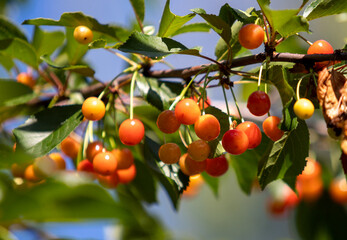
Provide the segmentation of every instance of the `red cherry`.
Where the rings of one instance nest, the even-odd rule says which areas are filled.
[[[323,40],[319,40],[315,42],[308,48],[307,54],[330,54],[334,53],[334,49],[333,48],[327,41]],[[325,61],[323,62],[317,62],[314,67],[316,69],[321,69],[329,65],[329,61]],[[333,62],[330,63],[333,64]]]
[[[248,149],[252,149],[256,147],[261,143],[262,135],[260,130],[258,126],[254,123],[249,121],[245,121],[237,126],[236,129],[242,130],[247,136],[249,141],[249,144]]]
[[[228,130],[223,136],[222,141],[223,148],[229,153],[232,154],[237,155],[241,154],[247,150],[249,145],[249,141],[247,136],[242,130],[236,129],[230,129],[232,130]]]
[[[140,120],[136,119],[128,119],[124,121],[123,121],[119,128],[119,137],[122,143],[126,145],[130,145],[131,146],[140,143],[144,136],[145,129],[143,124]]]
[[[252,114],[256,116],[262,116],[269,112],[271,105],[270,99],[268,95],[265,92],[261,91],[255,91],[249,96],[247,104],[247,107]]]
[[[206,169],[205,171],[210,175],[214,177],[218,177],[222,175],[227,171],[229,166],[226,158],[225,155],[221,155],[221,156],[211,159],[206,159]]]

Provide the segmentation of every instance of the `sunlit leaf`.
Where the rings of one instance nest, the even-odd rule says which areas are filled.
[[[172,32],[171,36],[174,36],[185,33],[198,32],[209,32],[211,28],[211,26],[205,23],[190,23],[192,24],[187,24],[183,26],[173,33]]]
[[[303,16],[307,18],[307,20],[312,20],[314,19],[336,14],[345,13],[347,12],[347,5],[345,0],[314,0],[308,5],[304,11]]]
[[[56,49],[62,45],[65,38],[64,33],[60,31],[55,31],[51,32],[45,31],[41,29],[37,26],[35,26],[34,36],[33,39],[33,43],[32,43],[35,48],[37,52],[38,56],[46,55],[51,55]]]
[[[58,106],[39,112],[27,120],[25,124],[13,130],[17,143],[17,147],[21,148],[34,156],[38,157],[46,154],[54,148],[74,130],[81,122],[83,118],[80,105],[70,105],[66,106]]]
[[[136,17],[137,21],[140,21],[142,23],[144,19],[145,13],[145,1],[143,0],[130,0],[130,2],[134,10]]]
[[[158,36],[161,37],[170,37],[186,23],[192,19],[195,15],[196,14],[189,14],[185,16],[180,16],[173,14],[170,10],[170,0],[167,0],[166,3],[162,16],[159,28]]]

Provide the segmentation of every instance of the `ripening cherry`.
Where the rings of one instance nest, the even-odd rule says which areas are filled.
[[[119,182],[118,176],[116,172],[110,175],[104,175],[98,174],[97,177],[98,180],[101,185],[107,188],[113,189],[117,187]]]
[[[240,44],[244,47],[248,49],[255,49],[257,48],[263,43],[265,35],[264,31],[262,27],[256,24],[246,24],[240,29],[238,37],[239,39]]]
[[[265,92],[261,91],[254,91],[249,97],[247,103],[247,107],[252,114],[256,116],[262,116],[269,112],[271,105],[270,99],[268,95]]]
[[[197,195],[201,187],[204,182],[203,178],[200,174],[196,174],[198,175],[190,176],[189,181],[190,179],[189,184],[185,190],[184,189],[183,196],[186,197],[193,197]]]
[[[206,172],[210,175],[214,177],[218,177],[226,173],[229,167],[229,165],[225,155],[221,155],[221,156],[211,159],[206,159]]]
[[[94,171],[102,175],[109,175],[113,174],[117,170],[117,166],[118,164],[116,159],[112,153],[108,151],[104,151],[106,152],[101,152],[96,155],[95,156],[93,159],[93,165]]]
[[[191,96],[190,98],[194,100],[194,101],[199,104],[198,105],[201,111],[204,108],[202,107],[206,108],[211,105],[211,101],[209,97],[208,96],[206,97],[204,103],[203,101],[203,100],[202,96],[199,101],[200,102],[198,102],[198,98],[195,96]],[[204,104],[204,105],[203,107],[203,102]]]
[[[229,153],[232,154],[237,155],[241,154],[247,150],[249,145],[249,141],[247,136],[242,130],[236,129],[231,129],[226,132],[223,136],[222,141],[222,145],[225,150]]]
[[[247,136],[248,137],[249,143],[248,149],[252,149],[256,147],[261,143],[262,135],[260,130],[258,126],[254,123],[249,121],[244,121],[246,122],[243,122],[238,125],[237,125],[236,129],[242,130]]]
[[[75,140],[71,137],[69,136],[63,140],[60,145],[61,149],[62,152],[69,157],[73,159],[75,159],[77,156],[80,148],[80,144]]]
[[[118,179],[119,183],[126,184],[130,183],[131,182],[135,179],[137,172],[135,164],[132,164],[129,168],[125,169],[120,169],[116,171],[116,172]]]
[[[49,158],[50,158],[54,161],[56,165],[58,170],[65,170],[66,168],[66,163],[64,159],[60,153],[56,152],[49,154]]]
[[[284,134],[284,131],[280,130],[278,126],[281,121],[281,120],[279,117],[275,116],[268,116],[264,121],[262,125],[264,133],[274,142],[280,139],[281,139]]]
[[[319,40],[315,42],[308,48],[307,54],[332,54],[334,53],[334,49],[333,48],[327,41],[323,40]],[[325,61],[321,62],[316,62],[314,68],[318,70],[329,65],[329,61]],[[330,63],[333,64],[333,62]]]
[[[115,157],[117,161],[118,165],[117,169],[126,169],[130,167],[134,162],[134,158],[132,153],[130,149],[126,148],[122,148],[124,149],[113,149],[111,152]]]
[[[104,146],[103,148],[103,143],[100,141],[95,141],[90,143],[89,143],[86,150],[86,156],[88,160],[92,162],[95,155],[103,151],[105,151]]]
[[[128,119],[124,121],[120,124],[119,131],[119,137],[121,141],[123,144],[131,146],[140,143],[144,136],[145,130],[143,123],[140,120],[136,119]]]
[[[314,159],[307,157],[306,160],[306,165],[304,169],[301,174],[297,176],[297,180],[300,181],[307,182],[311,180],[316,178],[320,178],[322,170],[320,164],[316,161]]]
[[[159,149],[158,153],[160,160],[166,164],[173,164],[178,162],[181,156],[181,151],[178,145],[174,143],[165,143],[167,144],[163,144]]]
[[[45,178],[50,176],[54,174],[58,169],[56,162],[54,160],[47,156],[45,156],[35,159],[34,163],[33,164],[33,170],[36,176],[37,176],[40,178]]]
[[[179,128],[181,124],[177,119],[175,115],[175,112],[170,110],[166,110],[162,112],[161,112],[158,117],[156,123],[158,127],[163,133],[170,134],[176,132]]]
[[[344,204],[347,203],[347,185],[345,177],[344,177],[340,179],[334,179],[331,183],[329,188],[329,192],[332,199],[336,202],[340,204]]]
[[[83,171],[92,173],[94,172],[94,168],[92,162],[87,159],[83,159],[85,160],[80,161],[77,166],[77,170],[79,171]]]
[[[188,176],[190,176],[202,173],[206,168],[206,160],[202,161],[195,161],[190,158],[187,152],[180,157],[179,163],[180,167],[180,168],[183,173]]]
[[[210,114],[206,114],[201,116],[200,116],[194,125],[194,129],[197,136],[201,139],[207,141],[211,141],[215,139],[219,136],[220,132],[220,124],[217,118],[214,116]]]
[[[88,27],[84,26],[79,26],[74,29],[73,37],[74,35],[75,40],[82,44],[89,44],[93,39],[93,33]]]
[[[20,73],[16,76],[17,82],[21,83],[30,87],[31,88],[33,88],[36,82],[33,78],[31,74],[24,72]]]
[[[36,175],[36,174],[34,170],[33,164],[29,164],[31,165],[28,165],[24,172],[24,179],[30,182],[38,182],[42,180],[42,178]]]
[[[296,101],[293,107],[294,112],[299,119],[305,120],[309,118],[313,115],[314,111],[314,106],[312,102],[308,99],[304,98],[300,98],[300,99]]]
[[[209,155],[211,150],[209,145],[206,141],[199,139],[189,144],[187,151],[188,154],[193,160],[198,161],[203,161],[207,159]]]
[[[200,111],[199,107],[195,101],[191,99],[187,98],[188,99],[184,99],[177,103],[176,107],[175,108],[175,115],[177,119],[181,124],[190,125],[195,123],[198,119],[200,115]]]
[[[101,119],[104,117],[106,109],[105,108],[105,104],[99,99],[95,97],[89,97],[83,102],[82,107],[82,112],[85,118],[92,121],[96,121]]]

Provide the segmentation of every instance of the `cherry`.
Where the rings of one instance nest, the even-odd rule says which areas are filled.
[[[28,164],[22,164],[24,163],[19,164],[17,163],[13,163],[11,166],[11,171],[13,176],[17,178],[24,178],[24,173],[26,169],[28,166]]]
[[[256,24],[246,24],[240,29],[238,37],[239,39],[240,44],[244,47],[248,49],[255,49],[257,48],[263,43],[265,35],[264,31],[262,27]]]
[[[187,152],[190,157],[191,158],[196,161],[203,161],[207,159],[210,153],[210,147],[208,143],[203,140],[200,139],[195,141],[190,144],[189,144]]]
[[[331,183],[329,187],[329,192],[331,197],[334,201],[338,203],[343,204],[347,203],[347,186],[345,177],[340,179],[334,179]]]
[[[80,148],[80,144],[75,140],[71,137],[67,137],[62,141],[60,145],[61,149],[62,152],[69,157],[73,159],[75,159],[77,156]]]
[[[223,136],[222,141],[222,145],[225,150],[229,153],[232,154],[237,155],[241,154],[247,150],[249,145],[249,141],[247,136],[242,130],[236,129],[231,129],[226,132]]]
[[[17,78],[17,82],[21,83],[30,87],[31,88],[33,88],[36,82],[33,78],[31,74],[24,72],[18,74],[16,80]]]
[[[134,158],[132,153],[130,149],[126,148],[122,148],[124,149],[114,149],[111,151],[112,153],[115,157],[118,163],[118,165],[117,169],[126,169],[130,167],[134,162]]]
[[[82,44],[89,44],[93,39],[93,33],[88,27],[84,26],[79,26],[74,29],[73,37],[74,35],[75,40]]]
[[[103,186],[107,188],[113,189],[117,187],[119,182],[118,176],[116,172],[110,175],[104,175],[98,174],[97,176],[99,183]]]
[[[201,186],[204,182],[203,178],[200,174],[196,174],[198,175],[190,176],[189,181],[190,179],[189,184],[185,190],[184,189],[183,196],[186,197],[193,197],[197,195],[201,187]]]
[[[193,99],[196,103],[197,103],[201,111],[203,108],[203,98],[201,97],[198,103],[198,99],[196,96],[193,96],[189,98]],[[206,97],[204,103],[204,108],[206,108],[211,105],[211,101],[209,97]]]
[[[24,175],[24,179],[25,179],[30,182],[37,182],[43,179],[35,174],[37,173],[35,173],[33,164],[30,164],[25,170]]]
[[[221,156],[211,159],[206,159],[206,172],[210,175],[214,177],[218,177],[226,173],[229,167],[229,165],[225,155],[221,155]]]
[[[158,154],[161,161],[167,164],[173,164],[178,162],[181,156],[181,151],[178,145],[174,143],[166,143],[159,148]]]
[[[60,153],[56,152],[49,154],[49,158],[50,158],[54,161],[56,165],[58,170],[65,170],[66,168],[66,163],[64,159],[61,155]]]
[[[333,48],[327,41],[323,40],[319,40],[315,42],[308,48],[307,54],[332,54],[334,53],[334,49]],[[329,61],[324,61],[322,62],[316,62],[314,68],[318,70],[329,65]],[[330,63],[333,64],[333,62]]]
[[[235,128],[241,130],[247,135],[249,142],[249,144],[248,149],[252,149],[256,147],[261,143],[262,135],[260,130],[258,126],[254,123],[249,121],[246,121],[240,124]]]
[[[190,125],[195,123],[198,119],[200,115],[200,110],[197,104],[194,100],[190,99],[184,99],[177,103],[177,104],[175,108],[175,115],[177,119],[181,124]]]
[[[278,126],[281,121],[281,120],[279,117],[275,116],[269,116],[269,117],[265,119],[262,125],[264,133],[274,142],[278,140],[282,137],[284,133]]]
[[[56,163],[54,160],[47,156],[45,156],[35,159],[34,163],[33,164],[33,170],[36,176],[37,176],[40,178],[45,178],[51,176],[54,172],[58,170],[58,168]]]
[[[127,184],[134,180],[136,176],[137,173],[135,164],[132,164],[129,168],[125,169],[121,169],[116,171],[116,173],[118,177],[119,183]]]
[[[194,129],[197,136],[201,139],[207,141],[211,141],[215,139],[219,136],[220,132],[220,124],[217,118],[214,116],[210,114],[206,114],[201,116],[200,116],[194,125]]]
[[[252,114],[256,116],[262,116],[269,112],[271,105],[270,99],[268,95],[265,92],[261,91],[254,91],[249,97],[247,103],[247,107]]]
[[[300,98],[300,99],[296,101],[293,107],[294,112],[298,118],[302,119],[303,120],[310,118],[313,115],[314,111],[314,107],[313,103],[309,100],[305,98]]]
[[[89,97],[83,102],[82,107],[82,112],[85,118],[92,121],[96,121],[101,119],[104,117],[105,113],[105,104],[99,99],[95,97]]]
[[[140,120],[136,119],[128,119],[124,121],[120,124],[119,131],[119,137],[121,141],[123,144],[131,146],[140,143],[144,136],[145,129],[143,124]]]
[[[114,173],[117,169],[117,165],[118,165],[117,161],[113,154],[111,152],[105,151],[106,152],[101,152],[96,155],[95,156],[93,159],[93,163],[94,171],[102,175],[110,175]]]
[[[92,162],[87,159],[83,159],[85,160],[80,161],[77,166],[77,170],[80,171],[82,171],[87,172],[94,173],[94,168]]]
[[[103,148],[103,143],[100,141],[95,141],[93,142],[88,144],[86,151],[86,156],[88,160],[92,162],[95,155],[103,151],[105,151],[104,146]]]
[[[186,153],[182,155],[179,161],[180,168],[182,172],[186,175],[190,176],[194,175],[199,174],[204,171],[205,171],[206,167],[206,160],[202,161],[195,161],[190,158],[192,157],[189,157],[188,153]]]
[[[175,112],[170,110],[166,110],[162,112],[161,112],[158,117],[156,123],[158,127],[163,133],[170,134],[176,132],[179,128],[181,124],[177,119],[175,115]]]

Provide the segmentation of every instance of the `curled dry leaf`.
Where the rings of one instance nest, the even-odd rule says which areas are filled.
[[[347,80],[345,76],[340,72],[333,70],[328,71],[326,67],[318,73],[317,97],[322,108],[324,118],[326,122],[328,128],[332,128],[336,135],[342,137],[341,147],[344,154],[347,154]]]

